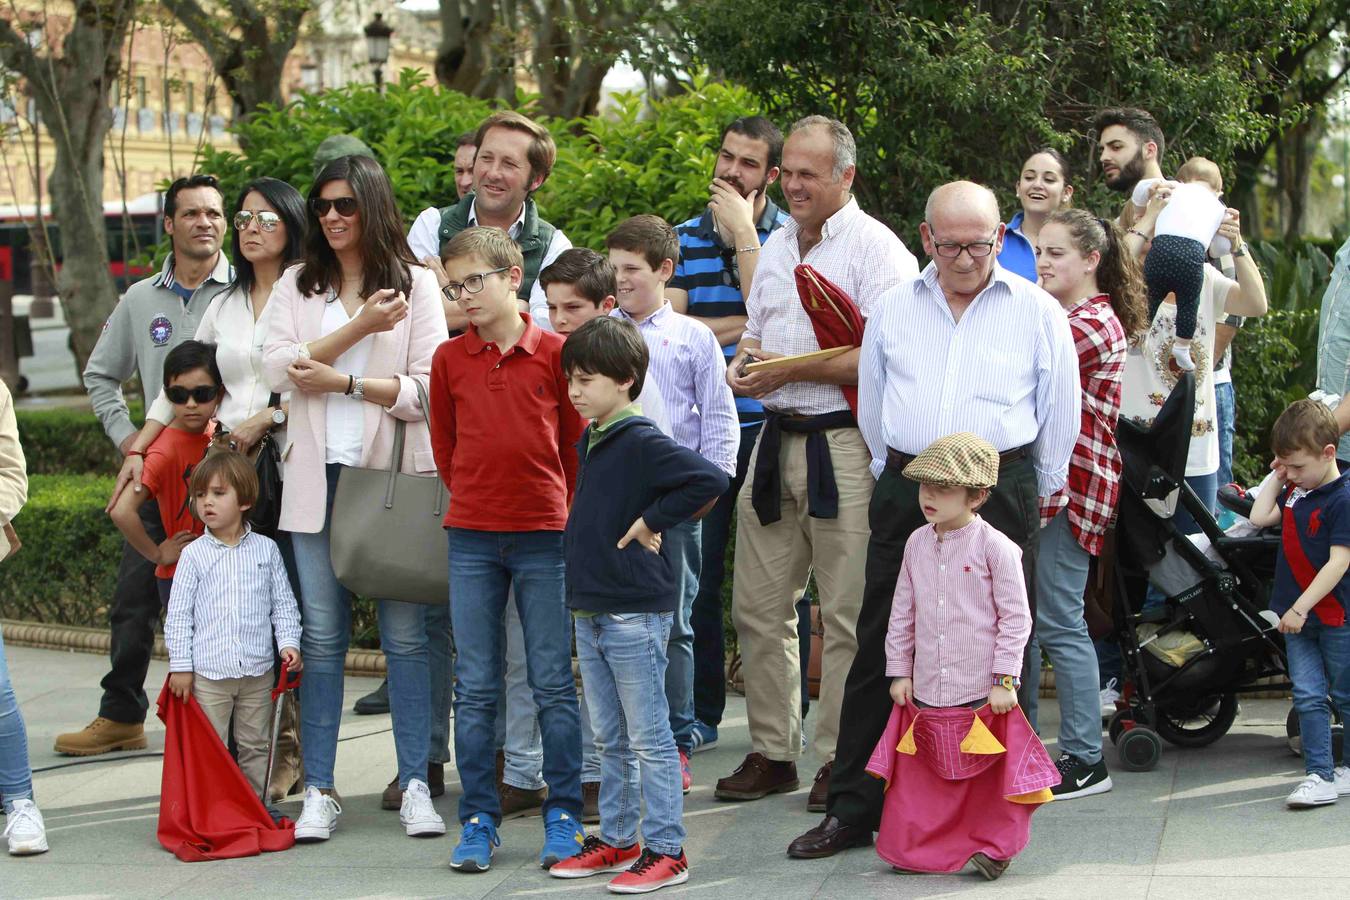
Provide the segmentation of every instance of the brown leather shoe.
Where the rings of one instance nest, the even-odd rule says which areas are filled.
[[[521,789],[504,782],[498,786],[502,820],[521,817],[542,815],[542,803],[547,797],[547,787],[536,790]]]
[[[830,857],[843,850],[872,845],[872,833],[870,829],[847,824],[835,817],[827,815],[821,823],[797,838],[790,844],[787,852],[789,857],[800,859],[812,859]]]
[[[991,881],[998,879],[1007,869],[1012,860],[996,860],[983,853],[976,853],[969,860],[985,879]]]
[[[398,811],[401,807],[403,792],[400,787],[397,773],[382,793],[381,802],[381,809]]]
[[[822,813],[827,812],[827,804],[832,766],[832,761],[822,766],[816,774],[813,785],[808,797],[807,812]]]
[[[148,745],[142,723],[121,723],[99,716],[81,731],[57,735],[54,748],[57,753],[75,756],[91,756],[119,750],[124,751],[145,749]]]
[[[730,775],[716,782],[715,799],[744,801],[760,799],[772,793],[784,793],[798,790],[799,784],[795,763],[772,761],[760,753],[752,753],[746,756],[742,764]]]
[[[397,811],[401,809],[403,792],[400,788],[397,773],[381,795],[381,809]],[[429,763],[426,782],[432,798],[444,795],[444,768],[442,763]]]
[[[598,824],[600,820],[600,814],[598,804],[600,789],[600,782],[582,782],[582,789],[583,807],[581,819],[583,824]]]

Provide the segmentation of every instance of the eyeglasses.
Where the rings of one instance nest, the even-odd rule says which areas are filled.
[[[246,210],[242,210],[235,214],[233,221],[234,228],[238,231],[245,231],[256,220],[261,230],[268,233],[273,232],[282,221],[280,216],[274,212],[266,211],[254,212]]]
[[[172,386],[165,389],[165,396],[172,404],[183,405],[187,403],[189,398],[199,404],[205,404],[215,399],[220,391],[217,385],[204,385],[189,389],[181,386]]]
[[[355,216],[359,210],[356,198],[348,196],[333,199],[321,198],[314,198],[310,200],[310,208],[318,218],[323,218],[328,214],[329,210],[335,208],[339,215],[345,218],[349,218]]]
[[[476,294],[483,290],[486,276],[508,271],[510,267],[504,266],[487,272],[471,274],[462,283],[450,282],[443,287],[443,292],[451,301],[458,301],[461,297],[461,293]]]
[[[734,248],[724,247],[719,250],[722,263],[721,275],[723,284],[731,287],[735,290],[740,291],[741,285],[739,274],[738,258]]]
[[[943,258],[952,259],[958,258],[963,250],[973,259],[985,258],[991,254],[996,243],[994,239],[967,243],[947,242],[939,241],[929,224],[930,234],[932,234],[933,245],[936,255]]]

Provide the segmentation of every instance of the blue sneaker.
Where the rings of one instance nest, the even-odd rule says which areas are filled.
[[[695,719],[692,730],[692,752],[696,753],[714,748],[718,742],[718,731],[716,727]]]
[[[455,870],[468,873],[485,872],[490,869],[494,847],[501,846],[497,830],[490,817],[481,813],[471,817],[463,823],[460,841],[453,852],[449,867]]]
[[[545,841],[540,856],[540,866],[547,870],[560,861],[572,857],[581,851],[585,838],[584,828],[579,821],[563,810],[554,808],[545,813]]]

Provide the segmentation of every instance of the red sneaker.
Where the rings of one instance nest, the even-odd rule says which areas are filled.
[[[574,856],[561,860],[548,869],[549,874],[555,877],[568,879],[588,877],[600,873],[626,870],[639,858],[640,852],[637,843],[625,848],[614,847],[592,835],[586,837],[581,850]]]
[[[689,874],[687,858],[683,852],[677,857],[657,853],[644,847],[639,859],[625,872],[608,883],[607,888],[611,893],[632,894],[652,892],[667,886],[688,882]]]
[[[689,756],[684,750],[678,750],[680,765],[682,784],[682,793],[687,794],[690,792],[692,783],[692,775]]]

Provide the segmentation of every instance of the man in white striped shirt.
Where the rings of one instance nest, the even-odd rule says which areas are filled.
[[[799,787],[795,762],[803,753],[800,671],[795,606],[814,570],[825,634],[814,750],[823,762],[808,800],[808,809],[823,810],[839,727],[844,680],[857,648],[854,632],[863,589],[861,561],[869,530],[867,511],[874,483],[868,469],[869,455],[841,386],[857,384],[859,354],[856,348],[830,359],[789,362],[747,374],[742,367],[750,362],[817,351],[822,349],[796,289],[795,268],[806,263],[850,296],[865,317],[877,314],[885,291],[918,273],[914,257],[884,224],[862,212],[852,195],[856,150],[851,132],[837,121],[814,115],[795,123],[781,158],[782,185],[792,218],[765,242],[746,303],[749,320],[726,377],[735,393],[762,400],[766,417],[738,502],[732,609],[740,641],[753,752],[732,775],[718,781],[715,797],[725,800],[751,800]]]
[[[1038,286],[997,266],[1004,231],[995,197],[988,189],[968,181],[940,186],[930,195],[920,233],[931,262],[919,277],[904,282],[882,297],[865,333],[859,367],[859,420],[877,481],[869,515],[873,527],[867,553],[865,591],[857,624],[858,652],[849,673],[842,714],[851,727],[840,739],[824,821],[790,844],[790,857],[821,858],[847,848],[868,845],[882,813],[882,785],[864,770],[891,710],[884,648],[895,588],[907,539],[925,521],[918,500],[919,484],[902,477],[903,466],[936,439],[955,432],[974,432],[1000,451],[999,480],[979,515],[1020,546],[1029,598],[1036,596],[1032,582],[1039,534],[1038,496],[1048,496],[1063,486],[1081,421],[1077,355],[1067,319],[1057,302]]]

